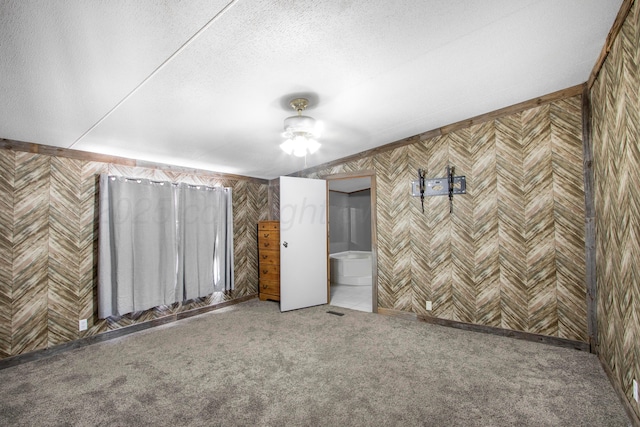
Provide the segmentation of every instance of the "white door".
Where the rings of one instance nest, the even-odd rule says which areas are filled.
[[[328,303],[327,298],[327,242],[326,199],[327,193],[326,180],[286,177],[280,177],[280,302],[281,312]]]

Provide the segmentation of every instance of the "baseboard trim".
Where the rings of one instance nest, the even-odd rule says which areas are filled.
[[[583,351],[590,352],[590,348],[589,343],[561,338],[520,331],[511,330],[502,328],[468,323],[445,319],[438,318],[426,315],[417,315],[418,320],[428,323],[476,332],[484,333],[540,343],[567,348]]]
[[[384,308],[378,308],[378,314],[402,318],[409,320],[415,320],[437,325],[451,327],[459,329],[501,336],[523,340],[542,343],[561,347],[573,349],[590,352],[590,347],[588,343],[543,335],[488,326],[468,323],[445,319],[419,314],[397,310]]]
[[[397,317],[409,320],[417,320],[417,317],[415,313],[402,311],[398,310],[384,308],[378,307],[378,309],[377,313],[380,314],[388,316]]]
[[[82,338],[48,348],[17,355],[0,360],[0,370],[30,362],[46,358],[71,350],[97,343],[110,340],[148,329],[224,308],[257,298],[258,294],[256,293],[226,301],[173,314],[156,319],[108,331],[95,335]]]
[[[610,382],[613,388],[626,412],[628,417],[631,422],[633,427],[640,427],[640,419],[633,409],[632,404],[627,398],[626,394],[619,383],[615,378],[611,370],[600,354],[598,354],[598,358],[602,367]]]

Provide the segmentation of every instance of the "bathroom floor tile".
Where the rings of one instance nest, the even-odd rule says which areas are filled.
[[[339,285],[333,284],[331,286],[331,299],[330,304],[335,306],[352,309],[360,311],[372,312],[372,286]]]

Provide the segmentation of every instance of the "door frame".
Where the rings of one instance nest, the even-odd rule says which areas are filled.
[[[330,181],[358,178],[364,178],[369,177],[371,182],[370,186],[371,200],[371,230],[372,274],[372,313],[378,313],[378,281],[377,254],[378,250],[377,239],[377,207],[376,174],[375,170],[359,170],[361,171],[349,172],[320,176],[318,177],[327,181],[327,222],[328,226],[327,241],[327,258],[329,257],[329,234],[330,230],[329,213],[329,187]],[[329,259],[327,259],[327,297],[329,304],[331,295],[330,284],[330,264]]]

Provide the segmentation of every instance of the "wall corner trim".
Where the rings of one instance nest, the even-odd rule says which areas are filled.
[[[596,264],[596,243],[595,198],[592,139],[591,126],[591,110],[589,89],[585,86],[582,98],[582,114],[583,172],[585,203],[585,274],[587,317],[587,330],[591,352],[596,353],[598,344],[597,325],[597,287]]]

